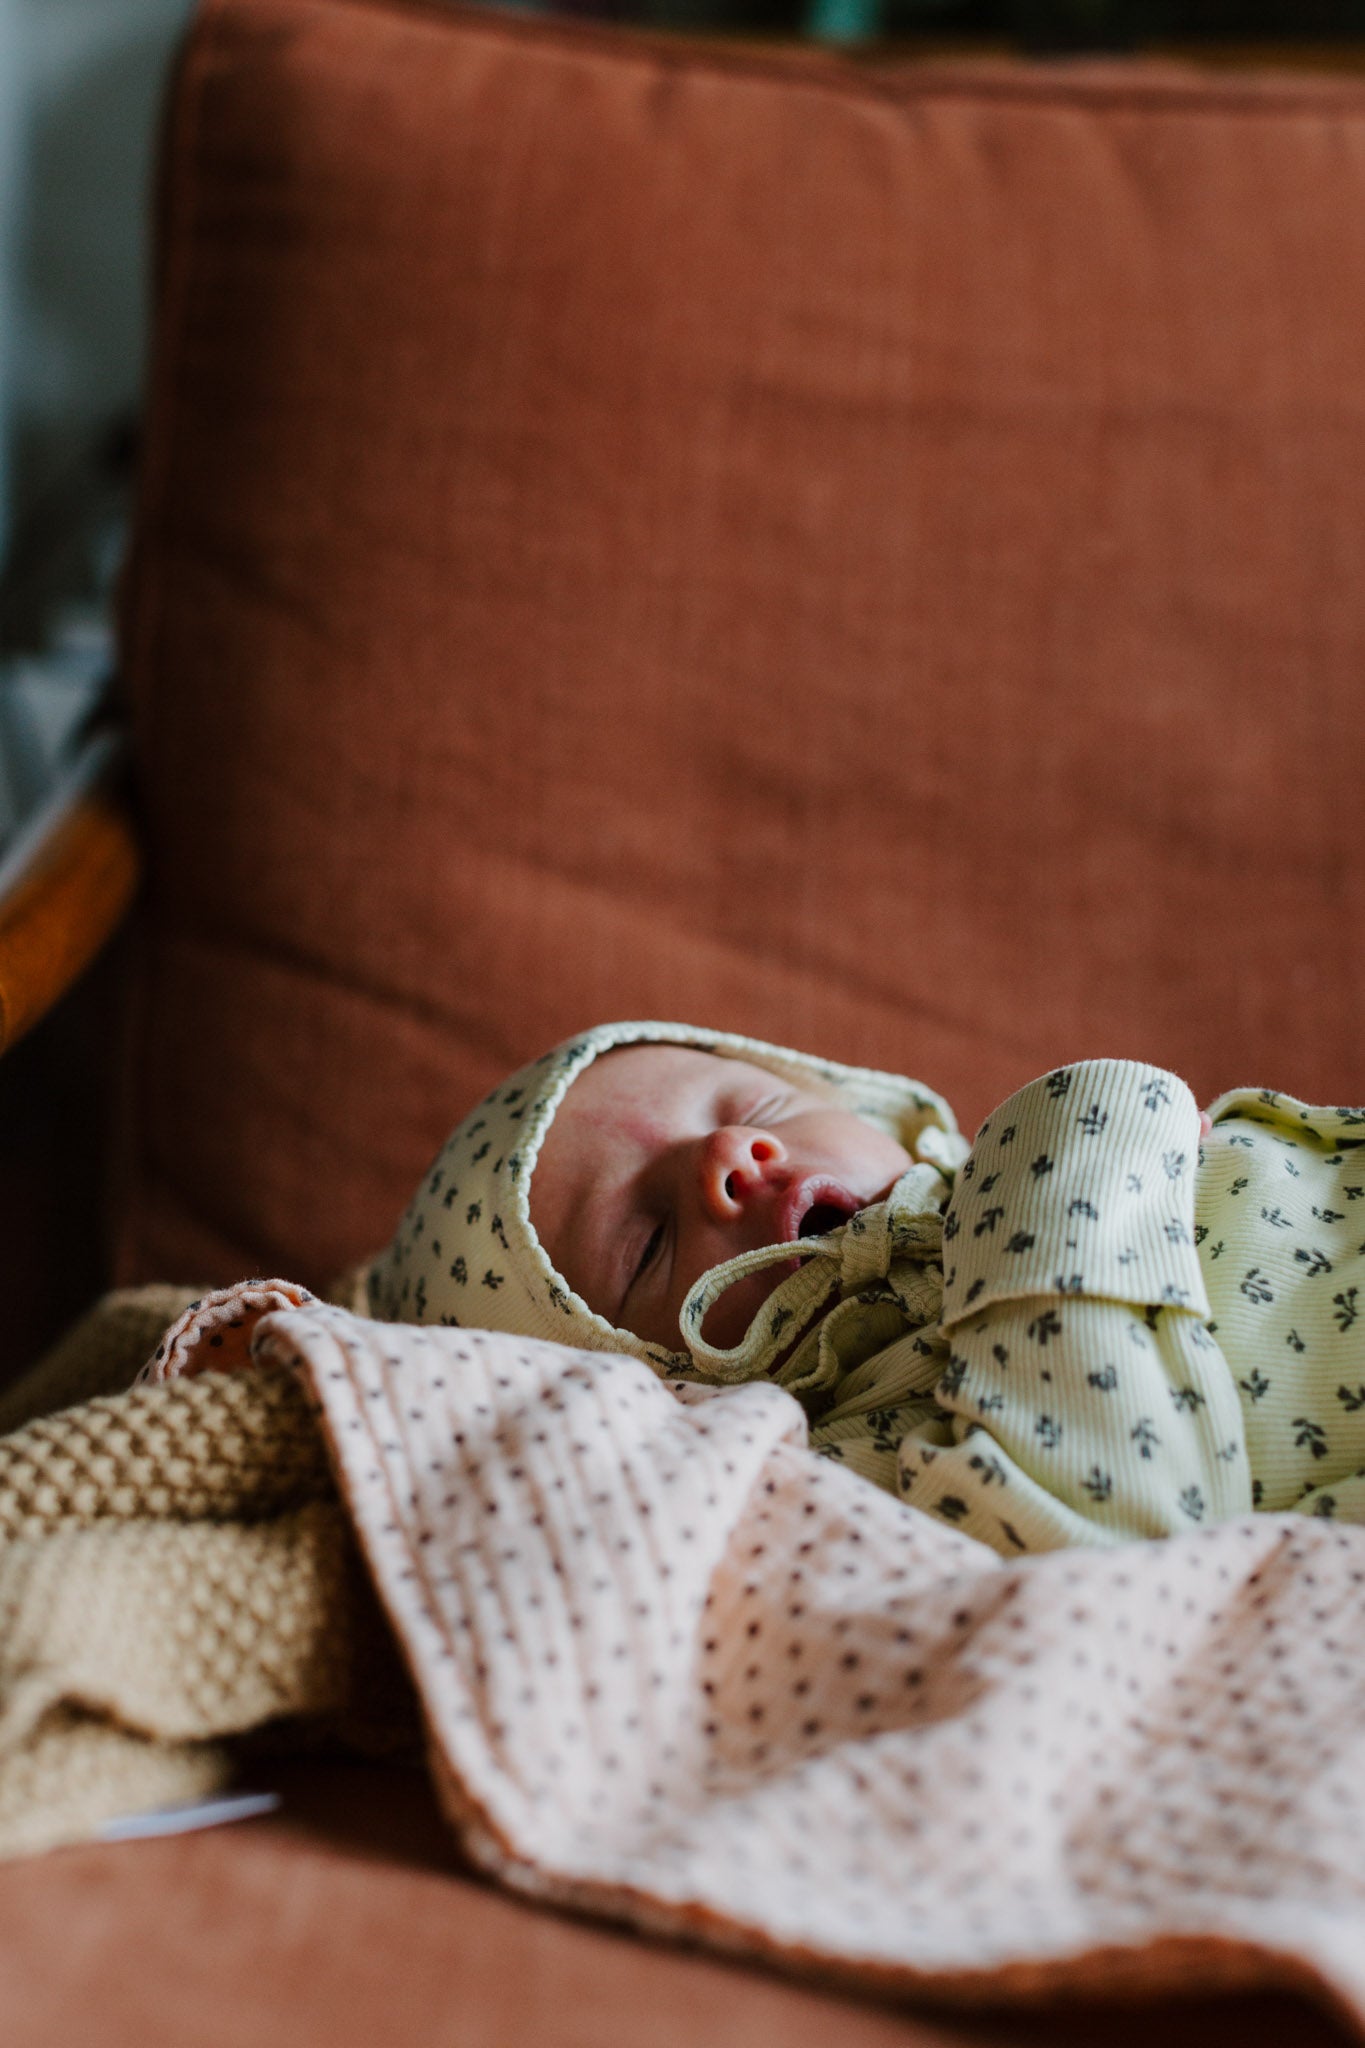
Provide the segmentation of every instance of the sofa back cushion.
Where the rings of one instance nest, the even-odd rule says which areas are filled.
[[[207,0],[180,67],[164,156],[156,352],[122,639],[151,869],[128,1047],[120,1276],[219,1280],[273,1268],[315,1283],[381,1241],[444,1132],[501,1073],[583,1024],[631,1014],[713,1023],[917,1074],[948,1093],[968,1126],[1026,1077],[1098,1051],[1175,1065],[1202,1095],[1249,1080],[1335,1100],[1359,1093],[1365,879],[1359,819],[1365,661],[1365,85],[1202,75],[1176,67],[936,65],[877,71],[384,0]]]

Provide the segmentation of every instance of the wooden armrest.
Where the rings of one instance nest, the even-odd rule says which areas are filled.
[[[115,929],[133,899],[141,864],[131,820],[119,788],[120,743],[106,732],[90,740],[58,787],[0,860],[0,1053],[9,1049],[74,982]]]

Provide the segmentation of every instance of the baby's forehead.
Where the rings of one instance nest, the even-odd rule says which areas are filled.
[[[634,1115],[654,1109],[666,1111],[673,1102],[707,1083],[723,1069],[742,1064],[724,1059],[703,1049],[651,1041],[609,1048],[576,1076],[564,1094],[555,1122],[550,1125],[547,1139],[561,1121],[576,1122],[581,1115]]]
[[[607,1050],[579,1074],[567,1090],[560,1107],[561,1118],[567,1105],[572,1124],[581,1116],[634,1118],[656,1112],[666,1117],[673,1106],[688,1106],[731,1081],[770,1088],[775,1082],[793,1095],[838,1108],[848,1108],[837,1086],[813,1072],[746,1059],[737,1054],[665,1041],[633,1042]]]
[[[613,1077],[640,1076],[659,1082],[671,1073],[727,1065],[743,1064],[703,1048],[661,1041],[624,1044],[607,1049],[578,1076],[578,1084],[593,1075],[610,1083]]]

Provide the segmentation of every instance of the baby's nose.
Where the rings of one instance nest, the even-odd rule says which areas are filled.
[[[723,1126],[708,1135],[701,1148],[701,1190],[704,1204],[717,1222],[734,1221],[756,1201],[770,1196],[774,1183],[774,1172],[786,1159],[785,1148],[776,1136],[755,1127]]]

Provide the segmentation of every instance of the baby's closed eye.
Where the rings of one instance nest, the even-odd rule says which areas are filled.
[[[648,1237],[629,1285],[634,1286],[646,1273],[657,1257],[662,1245],[665,1227],[660,1222]]]

